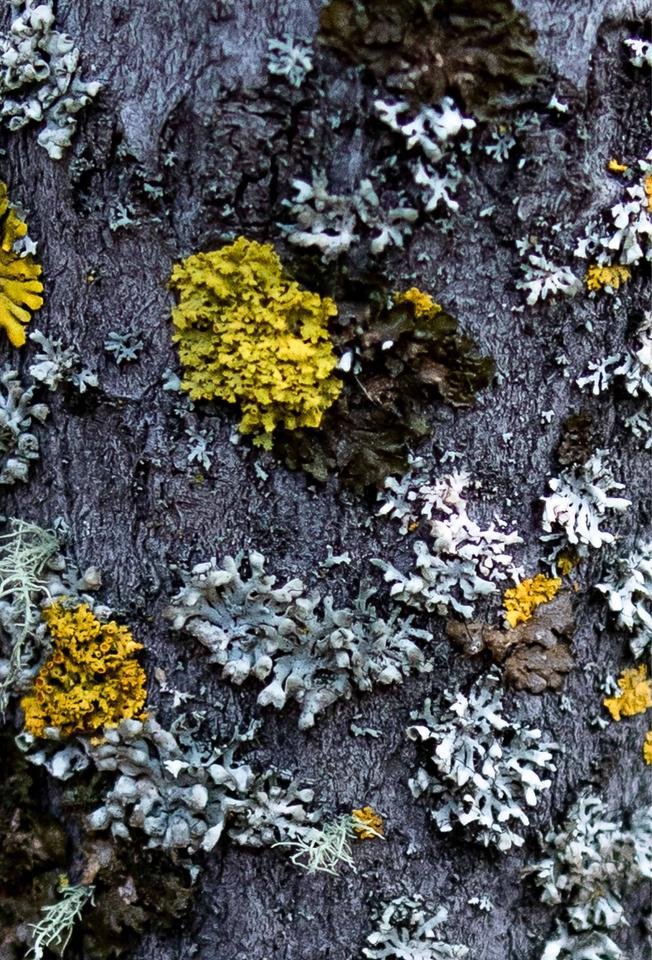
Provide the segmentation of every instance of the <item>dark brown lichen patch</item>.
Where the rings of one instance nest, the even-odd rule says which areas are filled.
[[[584,411],[569,416],[563,421],[560,439],[557,451],[557,458],[560,466],[581,466],[587,461],[595,450],[601,445],[599,431],[597,427],[596,418]]]
[[[494,360],[480,354],[474,341],[459,331],[456,320],[426,294],[415,289],[389,297],[375,289],[364,302],[343,303],[340,315],[350,321],[332,334],[340,353],[345,386],[338,400],[324,416],[320,429],[287,431],[278,438],[274,451],[293,469],[301,468],[321,482],[334,470],[347,483],[358,489],[381,483],[387,475],[406,472],[409,450],[429,432],[428,411],[436,399],[455,407],[471,407],[479,391],[489,386],[495,370]]]
[[[446,630],[449,637],[469,656],[476,656],[486,649],[495,663],[503,664],[505,681],[516,689],[538,694],[548,690],[561,690],[566,675],[573,667],[574,663],[568,644],[563,640],[571,638],[575,625],[571,601],[568,593],[560,593],[555,599],[538,607],[530,620],[512,629],[497,629],[477,621],[465,622],[449,621]]]
[[[408,0],[332,0],[321,13],[321,36],[324,41],[344,53],[353,61],[367,67],[392,90],[422,102],[435,101],[448,94],[480,116],[492,114],[535,82],[538,74],[534,49],[535,34],[524,14],[517,11],[510,0]]]
[[[12,737],[5,733],[0,735],[0,754],[3,760],[4,777],[0,794],[0,877],[0,960],[16,960],[23,957],[30,940],[29,923],[37,922],[41,908],[55,899],[59,875],[65,871],[67,841],[65,832],[55,818],[40,809],[37,799],[42,792],[40,776],[24,759],[15,746]]]

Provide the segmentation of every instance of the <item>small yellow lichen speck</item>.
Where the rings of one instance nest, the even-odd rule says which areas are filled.
[[[643,757],[646,764],[652,765],[652,730],[647,732],[643,745]]]
[[[557,578],[550,578],[540,573],[533,577],[522,581],[515,587],[504,591],[503,602],[507,624],[512,628],[531,619],[536,608],[540,605],[549,601],[555,597],[561,585],[561,580]]]
[[[29,255],[21,256],[14,251],[14,243],[27,235],[27,226],[9,202],[6,184],[0,182],[0,326],[4,327],[11,344],[16,347],[25,345],[26,339],[24,327],[31,318],[31,312],[39,309],[43,303],[42,293],[44,285],[37,279],[41,274],[41,267]]]
[[[628,281],[631,277],[631,270],[628,266],[622,265],[605,265],[591,264],[588,268],[585,277],[585,282],[586,286],[589,291],[597,291],[607,287],[613,290],[618,290],[622,284]]]
[[[130,630],[112,621],[102,624],[85,604],[69,607],[61,601],[43,610],[43,618],[47,624],[52,638],[52,653],[34,680],[34,690],[21,701],[27,731],[36,736],[42,736],[46,728],[57,728],[64,737],[76,733],[90,733],[105,725],[115,725],[124,719],[135,718],[142,719],[146,695],[146,675],[134,655],[143,645],[133,640]]]
[[[628,168],[627,165],[620,162],[615,159],[610,159],[607,165],[607,169],[611,172],[616,173],[622,173],[626,172]]]
[[[652,173],[651,175],[646,176],[643,183],[644,189],[647,199],[647,207],[648,211],[652,211]]]
[[[433,313],[437,313],[441,312],[442,308],[429,294],[422,291],[416,287],[411,287],[407,291],[394,293],[392,296],[395,303],[410,302],[414,305],[416,317],[421,317]]]
[[[611,715],[612,719],[618,721],[623,718],[643,713],[652,705],[652,683],[648,678],[648,674],[646,665],[641,665],[639,668],[625,669],[617,681],[620,689],[620,695],[603,699],[603,704]]]
[[[333,373],[338,363],[328,331],[328,319],[338,313],[333,300],[304,289],[286,276],[280,260],[271,245],[239,238],[232,244],[214,252],[193,254],[173,267],[170,283],[180,298],[172,313],[174,335],[184,369],[183,387],[193,399],[217,399],[239,404],[243,415],[238,428],[244,434],[254,434],[253,443],[270,449],[275,428],[319,427],[324,414],[341,393],[342,383]]]
[[[372,839],[383,835],[383,818],[369,806],[351,811],[354,821],[353,828],[359,839]]]

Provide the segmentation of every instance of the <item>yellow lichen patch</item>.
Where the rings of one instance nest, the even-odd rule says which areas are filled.
[[[647,176],[644,180],[644,189],[647,199],[647,207],[648,211],[652,211],[652,174]]]
[[[218,399],[241,405],[240,432],[254,435],[253,443],[269,448],[272,444],[272,432],[277,428],[318,427],[326,410],[333,404],[342,389],[341,381],[332,375],[337,363],[328,331],[328,320],[338,312],[334,301],[304,289],[285,275],[281,263],[272,246],[241,238],[217,251],[192,255],[173,267],[170,283],[180,298],[172,313],[174,337],[184,369],[183,387],[195,399]]]
[[[616,173],[622,173],[626,172],[628,168],[627,165],[620,162],[615,159],[610,159],[607,165],[607,169],[611,172]]]
[[[94,731],[105,725],[114,725],[123,719],[134,718],[142,719],[146,695],[146,675],[134,655],[143,645],[133,640],[130,630],[112,621],[102,624],[85,604],[69,607],[61,601],[43,610],[43,618],[48,626],[52,640],[52,653],[35,678],[33,692],[23,698],[21,705],[25,715],[25,729],[34,736],[42,736],[46,728],[58,728],[63,736]]]
[[[353,828],[359,839],[372,839],[383,835],[383,818],[369,806],[351,811],[354,821]]]
[[[441,312],[442,308],[428,293],[420,290],[416,287],[411,287],[407,291],[394,293],[392,296],[395,303],[399,303],[407,301],[413,303],[415,310],[415,317],[421,317],[433,313],[437,313]]]
[[[41,267],[29,255],[22,257],[14,252],[14,244],[27,234],[27,226],[9,202],[6,184],[0,182],[0,326],[4,327],[13,346],[18,347],[24,345],[26,338],[24,326],[31,318],[31,312],[39,309],[43,303],[42,293],[44,285],[37,279],[41,274]]]
[[[549,601],[555,597],[561,585],[561,579],[547,577],[541,573],[533,577],[522,581],[516,587],[506,590],[503,596],[503,604],[507,623],[512,628],[531,619],[536,608],[540,605]]]
[[[605,265],[591,264],[588,268],[585,277],[585,283],[588,290],[593,291],[601,290],[606,287],[616,290],[631,278],[631,270],[628,266],[622,265]]]
[[[646,764],[652,765],[652,729],[646,735],[643,745],[643,757]]]
[[[563,553],[558,555],[555,561],[556,567],[559,573],[563,576],[568,576],[577,564],[578,562],[578,557],[570,554]]]
[[[646,665],[642,665],[637,668],[624,670],[618,680],[618,685],[620,689],[620,695],[604,699],[603,704],[611,715],[612,719],[618,721],[623,718],[643,713],[652,705],[652,683],[649,679]]]

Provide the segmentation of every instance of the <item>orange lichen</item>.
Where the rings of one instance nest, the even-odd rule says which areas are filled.
[[[353,828],[359,839],[373,839],[383,835],[383,818],[369,806],[351,811],[354,821]]]
[[[540,605],[549,601],[555,597],[561,585],[561,580],[557,578],[550,578],[540,573],[533,577],[522,581],[515,587],[504,591],[503,602],[507,624],[512,628],[531,619],[536,608]]]
[[[652,729],[646,735],[643,745],[643,757],[646,764],[652,765]]]
[[[645,664],[639,667],[624,670],[618,680],[618,685],[620,692],[618,696],[605,698],[603,704],[611,715],[612,719],[618,721],[623,718],[643,713],[652,705],[652,683],[648,678],[648,672]]]
[[[652,174],[645,177],[643,186],[647,199],[647,207],[648,211],[652,211]]]
[[[44,285],[37,279],[41,274],[41,267],[28,255],[22,256],[14,251],[14,244],[27,235],[27,226],[9,202],[6,184],[0,182],[0,326],[4,327],[12,346],[21,347],[26,341],[24,326],[31,320],[31,312],[39,309],[43,303],[42,293]]]
[[[43,610],[43,618],[48,626],[52,640],[52,653],[35,678],[33,692],[23,698],[21,705],[25,715],[25,729],[34,736],[42,736],[47,728],[57,728],[63,736],[93,732],[105,725],[115,725],[124,719],[133,718],[142,719],[146,695],[146,675],[134,655],[143,645],[133,640],[129,630],[113,621],[102,623],[84,603],[72,607],[60,601]]]
[[[605,265],[591,264],[588,268],[585,277],[585,283],[588,290],[593,291],[597,291],[607,287],[613,290],[618,290],[622,284],[628,281],[631,277],[631,270],[628,266],[616,264],[617,265]]]
[[[628,169],[627,165],[622,163],[615,159],[610,159],[607,165],[607,169],[611,172],[616,173],[625,173]]]

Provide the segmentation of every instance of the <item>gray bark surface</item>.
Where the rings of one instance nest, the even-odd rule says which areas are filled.
[[[292,256],[274,226],[291,177],[310,173],[293,141],[307,103],[289,114],[284,97],[269,86],[265,65],[267,40],[286,32],[311,38],[318,24],[319,0],[59,0],[57,18],[85,52],[86,76],[106,81],[97,103],[83,114],[72,151],[53,164],[28,130],[9,139],[5,167],[11,198],[22,202],[43,263],[47,303],[32,327],[75,344],[100,378],[101,389],[93,404],[48,394],[52,417],[39,433],[42,455],[27,485],[9,491],[2,511],[48,526],[59,515],[71,526],[66,547],[81,568],[93,563],[103,571],[103,595],[145,645],[151,704],[163,720],[172,716],[170,698],[160,693],[152,671],[159,666],[224,728],[258,715],[265,720],[254,756],[313,783],[334,812],[370,803],[387,817],[387,842],[363,844],[356,850],[357,874],[306,876],[276,850],[257,852],[222,844],[206,861],[189,914],[172,935],[147,935],[133,951],[134,960],[345,960],[359,957],[374,904],[402,893],[421,892],[448,906],[450,941],[469,944],[473,960],[537,960],[554,918],[519,871],[538,854],[534,831],[523,849],[503,856],[432,829],[426,806],[413,800],[406,783],[416,766],[415,748],[403,734],[411,712],[426,696],[470,679],[479,670],[445,640],[443,619],[433,619],[435,672],[334,706],[309,733],[297,730],[295,708],[260,711],[254,684],[235,690],[205,663],[200,647],[170,632],[161,612],[180,583],[175,568],[249,547],[265,553],[271,573],[300,576],[343,599],[354,595],[359,578],[376,577],[369,558],[410,556],[390,525],[372,521],[374,506],[330,481],[320,488],[246,446],[229,442],[235,413],[210,407],[181,418],[174,412],[175,395],[161,391],[163,370],[179,368],[171,342],[169,273],[175,259],[221,244],[230,231],[276,242],[281,256]],[[562,420],[583,403],[574,381],[592,358],[623,349],[632,313],[646,304],[640,277],[618,298],[561,300],[520,312],[513,239],[527,232],[530,213],[547,205],[551,217],[571,225],[616,201],[604,171],[609,157],[645,155],[646,78],[642,73],[634,85],[622,70],[621,45],[646,5],[595,0],[521,0],[540,34],[540,51],[559,73],[559,96],[570,104],[575,119],[541,133],[539,168],[517,176],[479,159],[451,235],[423,226],[404,252],[390,254],[382,267],[396,289],[415,283],[433,292],[496,362],[503,379],[466,412],[434,404],[432,436],[423,452],[461,451],[482,488],[472,507],[487,519],[497,509],[524,536],[523,563],[533,571],[541,554],[539,499],[546,491]],[[639,760],[645,717],[597,729],[589,722],[601,711],[597,676],[629,663],[626,638],[607,627],[604,603],[591,592],[607,555],[599,553],[581,570],[573,651],[578,664],[565,685],[572,709],[563,711],[558,694],[507,696],[507,701],[564,746],[551,794],[532,814],[536,828],[560,821],[583,785],[601,791],[617,816],[652,798],[650,776]],[[634,504],[613,522],[624,553],[651,525],[649,457],[617,426],[615,398],[610,394],[588,404]],[[339,187],[353,189],[365,164],[365,134],[360,127],[326,163]],[[330,107],[360,98],[359,83],[334,52],[323,52]],[[215,435],[214,463],[201,483],[186,459],[187,426],[210,427]],[[118,367],[102,349],[108,331],[136,330],[146,343],[139,362]],[[108,225],[112,205],[136,196],[142,224],[113,232]],[[617,935],[630,960],[645,960],[642,920]],[[317,575],[328,544],[353,556],[353,565]],[[162,173],[166,196],[160,202],[143,200],[138,182]],[[488,894],[496,907],[489,916],[468,905],[469,897]],[[380,729],[380,739],[352,737],[350,722]],[[497,203],[499,229],[477,214],[489,201]],[[564,379],[554,359],[563,351],[570,357],[570,379]],[[631,916],[641,916],[649,890],[629,904]],[[162,166],[167,149],[178,154],[173,168]],[[270,474],[264,482],[253,468],[258,459]],[[541,423],[541,412],[554,409],[552,424]],[[236,207],[236,219],[221,215],[228,203]],[[577,136],[579,117],[586,126],[587,139]],[[426,250],[437,269],[419,261]],[[33,347],[20,354],[26,368]]]

